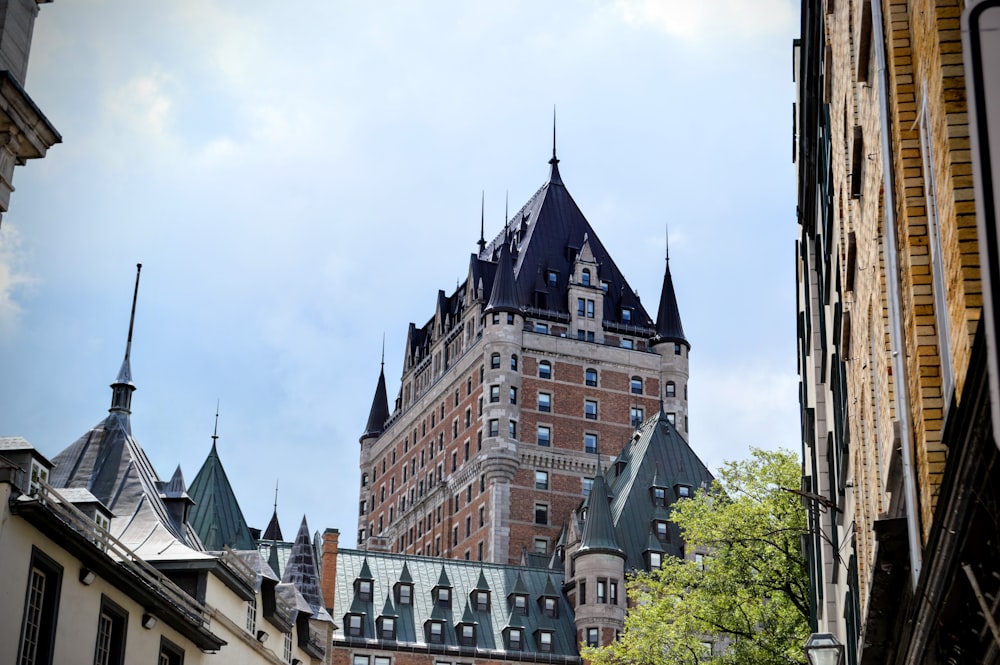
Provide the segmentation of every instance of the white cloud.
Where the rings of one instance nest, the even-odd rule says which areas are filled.
[[[702,0],[698,2],[689,2],[685,0],[616,0],[614,8],[625,22],[636,27],[651,27],[689,43],[703,45],[725,43],[721,40],[751,40],[781,36],[792,30],[797,14],[795,6],[788,0]]]
[[[106,96],[104,104],[111,126],[128,127],[139,134],[148,137],[165,137],[171,121],[174,104],[168,90],[172,78],[160,72],[152,72],[146,74],[135,76],[113,90]]]
[[[21,312],[21,306],[17,299],[17,295],[20,290],[34,281],[30,275],[22,270],[26,261],[17,227],[10,223],[5,221],[0,229],[0,334],[8,334],[17,326]]]

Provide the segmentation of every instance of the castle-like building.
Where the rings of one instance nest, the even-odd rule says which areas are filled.
[[[562,528],[611,456],[620,452],[639,424],[661,411],[677,433],[687,436],[689,342],[684,335],[668,263],[655,320],[651,317],[564,185],[554,150],[548,180],[488,243],[481,228],[478,250],[470,257],[467,277],[451,295],[438,291],[433,315],[424,325],[409,324],[399,392],[390,411],[384,373],[380,374],[367,426],[361,437],[358,544],[366,550],[515,564],[525,554],[548,556],[557,545]]]

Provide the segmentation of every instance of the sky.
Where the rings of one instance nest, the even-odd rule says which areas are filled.
[[[16,169],[11,206],[0,226],[0,433],[23,436],[50,459],[106,416],[126,340],[136,264],[143,263],[132,350],[132,431],[164,479],[179,465],[190,484],[210,450],[218,403],[218,451],[250,526],[266,527],[278,489],[278,518],[289,539],[305,514],[312,530],[357,530],[359,443],[376,385],[383,340],[390,403],[398,392],[408,323],[424,324],[433,314],[438,288],[451,293],[465,274],[478,239],[482,196],[488,238],[502,230],[506,196],[515,211],[547,180],[555,105],[561,175],[568,189],[654,318],[669,237],[670,266],[686,335],[691,343],[690,444],[710,468],[748,455],[751,446],[799,450],[795,326],[795,177],[792,161],[792,42],[799,30],[794,0],[513,0],[491,3],[304,0],[293,5],[252,0],[173,0],[161,3],[89,0],[40,5],[24,88],[64,138],[45,158]]]

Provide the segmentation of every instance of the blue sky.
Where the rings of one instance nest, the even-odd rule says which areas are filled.
[[[64,142],[14,174],[15,193],[0,232],[0,435],[22,435],[51,458],[105,416],[124,349],[136,262],[144,263],[133,342],[133,431],[162,477],[180,464],[189,483],[210,449],[216,401],[220,400],[219,452],[251,526],[267,525],[276,481],[280,483],[279,516],[288,535],[306,512],[312,529],[338,528],[352,539],[356,527],[358,440],[374,393],[384,332],[390,401],[398,389],[407,324],[431,318],[438,288],[450,292],[463,277],[478,236],[482,190],[488,237],[502,228],[505,194],[517,210],[547,178],[553,106],[557,105],[559,166],[566,185],[646,306],[655,316],[668,226],[671,267],[691,354],[691,444],[709,466],[746,456],[750,446],[798,448],[794,283],[795,193],[792,161],[792,41],[798,29],[797,3],[787,0],[651,0],[467,3],[173,0],[167,4],[95,0],[41,5],[25,88],[62,135]]]

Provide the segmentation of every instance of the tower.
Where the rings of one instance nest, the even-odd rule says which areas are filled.
[[[433,316],[424,325],[409,324],[399,390],[390,413],[383,366],[361,443],[358,542],[362,549],[509,563],[528,555],[551,556],[564,525],[598,474],[601,459],[605,464],[631,437],[636,426],[667,404],[676,427],[686,432],[687,341],[684,336],[668,269],[657,321],[653,320],[566,188],[554,149],[548,179],[489,242],[485,238],[483,218],[464,282],[450,295],[438,290]]]

